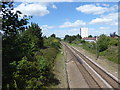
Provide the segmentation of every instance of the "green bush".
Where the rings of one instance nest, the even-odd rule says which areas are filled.
[[[109,45],[110,46],[114,46],[112,45],[117,46],[118,46],[119,40],[118,42],[119,39],[114,38],[110,37],[109,40],[110,38]]]
[[[80,43],[86,43],[86,41],[85,40],[81,40]]]
[[[81,38],[81,35],[77,34],[79,35],[68,36],[70,35],[65,35],[64,41],[69,42],[67,43],[71,43],[76,40],[81,40],[82,36]]]
[[[60,48],[60,43],[59,39],[52,37],[48,37],[50,38],[44,39],[44,46],[47,47],[49,46],[50,47],[58,49]]]
[[[100,56],[103,56],[109,60],[116,63],[120,64],[120,62],[118,62],[118,56],[119,58],[118,49],[119,51],[118,46],[120,43],[119,41],[118,43],[118,39],[110,37],[103,35],[101,35],[98,40],[97,43],[97,49],[99,50],[98,53]],[[90,42],[84,42],[86,43],[82,43],[81,47],[83,47],[83,49],[87,50],[92,53],[96,54],[96,43],[90,43],[92,42],[88,43]]]
[[[2,58],[4,62],[3,61],[2,68],[3,72],[2,73],[3,82],[2,84],[2,88],[6,90],[9,89],[13,88],[20,89],[31,88],[31,89],[35,88],[48,87],[46,86],[53,83],[50,83],[51,79],[53,79],[54,76],[52,72],[51,71],[51,63],[53,63],[56,56],[59,50],[60,44],[59,39],[55,38],[55,36],[50,37],[52,38],[45,39],[46,44],[45,42],[46,47],[48,47],[51,49],[45,49],[43,45],[44,40],[43,39],[41,30],[38,24],[33,23],[32,22],[30,26],[27,26],[28,20],[27,16],[22,16],[24,17],[19,18],[20,14],[23,14],[19,11],[14,12],[16,13],[12,13],[13,8],[13,2],[3,2],[1,3],[2,7],[2,16],[3,14],[2,23],[2,31],[4,31],[4,33],[2,37],[3,49],[2,55],[3,54]],[[40,49],[43,49],[43,56],[41,55],[36,55],[36,52],[42,53],[38,51],[40,51]]]
[[[107,36],[103,34],[103,35],[100,36],[97,42],[98,46],[99,53],[100,52],[101,52],[107,49],[108,49],[109,42],[110,40],[108,36],[107,38]]]
[[[27,57],[23,57],[21,61],[18,62],[18,64],[15,62],[14,62],[10,64],[13,68],[14,66],[16,70],[13,74],[14,80],[13,86],[14,84],[14,88],[21,89],[30,88],[32,89],[37,88],[41,88],[45,87],[50,84],[51,84],[50,81],[53,77],[54,79],[54,77],[51,71],[49,70],[51,69],[49,65],[51,64],[43,57],[41,56],[36,56],[36,60],[38,61],[34,62],[36,61],[32,62],[27,60]]]
[[[96,47],[95,43],[87,42],[84,43],[80,46],[84,49],[90,51],[88,52],[96,53]]]

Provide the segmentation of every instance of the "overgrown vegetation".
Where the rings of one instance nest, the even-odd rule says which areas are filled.
[[[99,36],[97,42],[88,42],[84,40],[80,39],[77,38],[77,37],[73,39],[72,40],[68,38],[67,40],[65,36],[64,40],[71,44],[75,44],[83,48],[84,49],[88,50],[90,52],[95,54],[98,53],[98,56],[103,56],[109,60],[116,63],[120,64],[120,62],[118,60],[118,55],[119,57],[118,52],[118,45],[120,45],[119,38],[115,38],[115,37],[119,37],[120,36],[116,35],[115,31],[112,35],[111,33],[109,37],[103,34]],[[72,36],[70,37],[76,37],[74,36],[76,35]],[[90,35],[89,37],[91,37]]]
[[[57,80],[52,72],[52,68],[54,65],[54,59],[55,59],[60,47],[60,39],[55,37],[55,35],[51,35],[50,37],[46,38],[42,36],[42,31],[40,27],[35,23],[31,23],[31,25],[30,26],[26,26],[30,17],[25,16],[20,18],[19,17],[20,14],[23,14],[19,11],[18,11],[15,13],[12,12],[13,8],[13,3],[11,2],[3,2],[2,5],[2,13],[3,17],[2,21],[3,25],[2,24],[2,29],[4,33],[2,36],[3,50],[3,54],[2,72],[3,70],[2,75],[3,80],[2,88],[5,89],[15,88],[18,89],[24,89],[28,88],[33,89],[38,88],[38,89],[47,87],[54,84],[55,85]]]
[[[79,35],[68,36],[70,35],[65,35],[64,41],[68,42],[69,43],[73,43],[71,42],[78,43],[80,42],[82,37],[78,34]]]

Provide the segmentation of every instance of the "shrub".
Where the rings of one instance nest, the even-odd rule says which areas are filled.
[[[58,49],[60,48],[60,43],[58,39],[53,37],[49,37],[49,38],[44,40],[44,46],[49,47],[47,46]]]
[[[23,57],[21,61],[18,62],[18,64],[15,62],[11,63],[10,65],[16,69],[14,73],[13,74],[14,79],[13,80],[14,84],[13,82],[14,88],[21,89],[30,88],[32,89],[37,88],[41,88],[45,87],[50,84],[51,84],[50,81],[50,79],[54,78],[54,77],[51,71],[50,70],[49,64],[50,66],[50,64],[44,57],[40,56],[36,56],[36,60],[38,61],[34,62],[36,61],[32,62],[27,60],[27,57]]]
[[[117,41],[119,40],[111,37],[108,39],[110,39],[109,44],[109,46],[114,46],[112,45],[117,46],[118,46],[119,41]]]
[[[101,52],[107,49],[109,44],[110,39],[105,35],[103,35],[105,34],[101,35],[97,42],[98,46],[99,53],[100,52]]]

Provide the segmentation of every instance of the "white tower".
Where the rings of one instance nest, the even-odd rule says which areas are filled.
[[[80,34],[82,38],[87,37],[88,37],[88,28],[80,28]]]

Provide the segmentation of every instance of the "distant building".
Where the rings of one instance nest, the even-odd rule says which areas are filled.
[[[88,37],[88,28],[80,28],[80,34],[82,38]]]
[[[90,42],[96,42],[96,38],[94,37],[90,37],[92,38],[85,37],[87,38],[81,38],[84,40]]]

